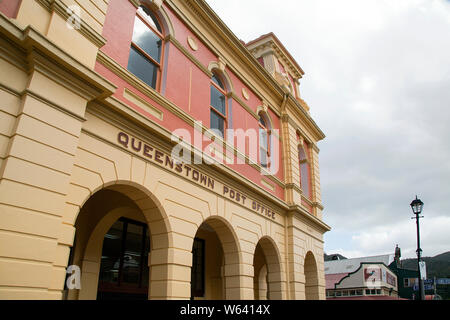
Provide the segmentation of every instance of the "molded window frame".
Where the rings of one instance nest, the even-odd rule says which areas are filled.
[[[270,120],[265,112],[261,111],[258,115],[259,115],[258,128],[259,126],[259,162],[262,167],[266,169],[269,169],[271,165],[271,141],[272,135],[271,124]],[[261,135],[262,131],[265,132],[266,138],[267,146],[262,145],[261,140]],[[262,160],[262,151],[263,153],[264,151],[267,162],[266,164],[263,164],[261,160]]]
[[[160,48],[160,61],[157,61],[149,54],[135,42],[133,38],[131,39],[130,52],[129,56],[128,65],[130,63],[131,55],[131,50],[134,49],[146,59],[148,63],[152,64],[157,70],[156,75],[155,87],[140,78],[143,81],[148,85],[154,89],[158,91],[160,90],[163,67],[163,63],[164,51],[165,48],[164,43],[164,38],[165,40],[163,25],[155,13],[151,9],[141,4],[136,12],[135,18],[140,20],[148,28],[150,32],[153,32],[156,36],[160,38],[161,43]],[[161,30],[154,26],[147,20],[151,19]],[[148,11],[148,17],[144,16],[143,13],[139,10],[141,7],[143,12]],[[135,26],[136,22],[136,19],[133,25]],[[133,35],[134,33],[134,29],[133,27]],[[138,78],[140,77],[136,75]]]
[[[228,127],[228,117],[227,96],[227,92],[226,87],[222,78],[218,73],[214,72],[210,82],[210,118],[213,112],[219,116],[223,121],[223,130],[221,138],[225,140],[226,138],[225,134]],[[212,88],[216,89],[220,92],[219,93],[223,95],[224,99],[224,105],[225,115],[214,106],[213,105],[211,90]],[[212,128],[210,122],[210,128],[216,130],[220,131],[220,130],[216,128]],[[218,80],[219,84],[215,82]],[[216,79],[216,81],[213,80]]]

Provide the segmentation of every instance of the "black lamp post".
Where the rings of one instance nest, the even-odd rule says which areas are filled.
[[[421,274],[420,266],[421,258],[421,253],[422,251],[420,247],[419,219],[424,217],[420,216],[424,203],[419,199],[418,199],[416,195],[416,199],[412,201],[410,205],[415,216],[417,228],[417,256],[419,283],[419,294],[420,300],[425,300],[424,286]]]

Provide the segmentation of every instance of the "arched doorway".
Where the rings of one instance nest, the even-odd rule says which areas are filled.
[[[305,300],[319,300],[318,274],[316,261],[313,254],[309,251],[306,255],[304,264],[305,284]]]
[[[81,290],[69,290],[68,299],[92,300],[96,299],[121,300],[148,300],[152,295],[160,297],[162,294],[151,289],[150,284],[149,252],[155,247],[155,241],[169,244],[167,228],[159,207],[147,194],[135,187],[128,185],[114,185],[94,193],[83,205],[75,223],[76,232],[74,242],[69,259],[69,265],[79,266],[81,270]],[[155,233],[158,234],[159,240],[152,239]],[[156,243],[160,247],[161,243]]]
[[[191,271],[191,299],[221,300],[226,299],[240,299],[239,259],[239,250],[237,241],[230,226],[224,219],[218,218],[211,218],[203,222],[196,233],[193,245],[192,256],[193,261]]]
[[[254,296],[255,300],[278,300],[282,299],[282,281],[280,259],[274,241],[268,237],[263,237],[258,243],[255,249],[253,264],[254,268]]]

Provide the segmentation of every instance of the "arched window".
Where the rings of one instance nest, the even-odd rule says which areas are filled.
[[[211,95],[210,102],[210,128],[215,130],[221,133],[222,138],[226,137],[224,134],[226,127],[227,120],[226,95],[226,91],[225,87],[219,77],[215,73],[211,80],[210,91]]]
[[[270,167],[270,135],[271,133],[270,128],[270,124],[267,118],[263,112],[259,113],[260,118],[259,123],[259,141],[260,159],[260,163],[262,167],[266,168]]]
[[[133,34],[128,65],[128,70],[134,74],[153,88],[156,89],[159,83],[161,72],[161,61],[163,46],[163,31],[160,24],[152,12],[147,8],[143,6],[140,6],[137,12],[134,24]]]
[[[300,182],[303,193],[307,198],[311,198],[310,176],[310,164],[308,158],[308,148],[306,144],[302,145],[304,146],[300,145],[298,150],[299,156],[300,179]]]

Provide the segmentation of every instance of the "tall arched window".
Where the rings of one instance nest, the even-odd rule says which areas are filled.
[[[259,141],[260,159],[260,163],[262,167],[266,168],[270,167],[270,133],[271,135],[270,126],[268,120],[264,113],[260,113],[259,116],[260,116],[259,125]]]
[[[215,73],[211,80],[210,90],[211,94],[210,103],[210,128],[216,130],[221,133],[223,138],[225,137],[224,133],[226,128],[227,120],[226,95],[226,91],[225,87],[219,77]]]
[[[163,46],[163,31],[159,22],[152,12],[147,8],[143,6],[139,6],[135,20],[132,40],[128,65],[128,70],[134,74],[153,88],[156,89],[159,84],[161,72],[161,61]]]
[[[310,174],[310,164],[308,158],[308,148],[306,144],[302,145],[299,145],[298,154],[299,152],[299,158],[300,178],[300,182],[303,193],[307,198],[311,198]]]

